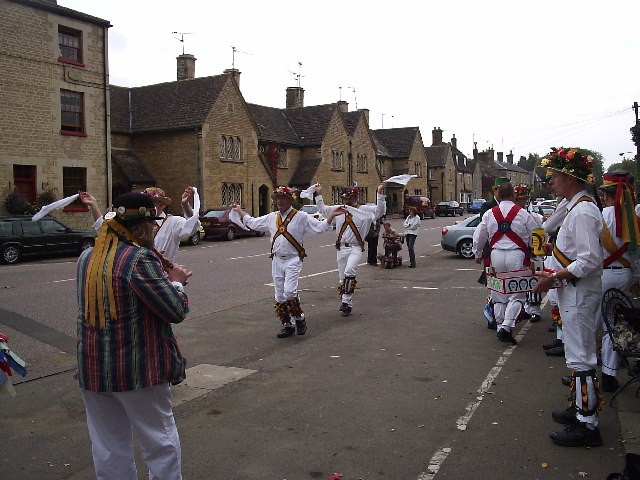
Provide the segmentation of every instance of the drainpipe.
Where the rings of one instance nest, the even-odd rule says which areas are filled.
[[[202,190],[202,184],[203,186],[202,177],[201,152],[202,132],[201,127],[195,127],[196,141],[196,166],[195,185],[198,190],[201,199],[201,203],[204,198],[204,193]],[[199,214],[201,212],[195,212]]]
[[[110,98],[109,93],[108,54],[108,25],[103,30],[103,82],[105,121],[104,131],[105,137],[105,152],[106,172],[107,208],[109,211],[112,204],[112,167],[110,155],[111,148],[110,125]]]

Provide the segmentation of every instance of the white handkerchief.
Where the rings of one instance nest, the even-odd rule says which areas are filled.
[[[42,206],[39,212],[38,212],[32,217],[32,221],[36,221],[43,217],[49,213],[55,210],[63,208],[67,206],[73,202],[78,198],[79,194],[74,194],[74,195],[67,197],[47,205]]]
[[[401,175],[393,176],[386,180],[384,180],[384,183],[389,182],[398,183],[396,184],[406,185],[412,178],[416,178],[418,176],[416,175],[405,174]]]
[[[315,184],[300,192],[300,197],[312,200],[316,190],[316,186],[319,184]]]
[[[236,211],[232,209],[229,213],[229,220],[231,221],[243,229],[247,231],[249,230],[249,229],[245,227],[240,216]]]
[[[201,204],[199,194],[196,187],[193,187],[194,193],[194,201],[193,210],[194,214],[186,220],[181,231],[180,237],[184,237],[189,236],[196,230],[198,222],[199,217],[199,213]]]

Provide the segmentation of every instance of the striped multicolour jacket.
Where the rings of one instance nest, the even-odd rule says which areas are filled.
[[[185,317],[189,309],[186,295],[178,291],[169,281],[158,256],[150,250],[120,241],[118,245],[113,266],[113,289],[116,305],[115,315],[106,307],[106,326],[102,329],[85,322],[85,284],[87,269],[92,250],[84,251],[77,264],[77,295],[78,299],[77,340],[78,377],[81,388],[96,392],[119,392],[140,389],[170,382],[175,384],[184,379],[186,361],[181,354],[171,328],[171,323],[180,323]]]

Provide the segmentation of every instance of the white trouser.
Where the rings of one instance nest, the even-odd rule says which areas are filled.
[[[526,293],[511,294],[507,295],[492,291],[491,298],[494,303],[494,313],[498,326],[498,330],[503,329],[509,332],[515,326],[517,318],[526,299]],[[523,269],[524,253],[520,250],[509,250],[493,249],[491,252],[491,266],[495,268],[497,272],[503,272]]]
[[[298,255],[295,255],[282,257],[274,255],[272,259],[272,276],[274,284],[275,294],[275,301],[281,303],[294,298],[298,297],[298,280],[302,265],[302,261]]]
[[[614,351],[610,335],[607,332],[606,326],[604,323],[601,308],[598,308],[596,316],[596,329],[601,327],[603,331],[601,350],[602,360],[602,373],[607,374],[612,376],[616,376],[620,361],[619,355]],[[629,296],[632,282],[631,269],[627,268],[617,269],[608,269],[604,268],[602,278],[602,291],[603,295],[608,289],[613,288],[618,289]]]
[[[124,392],[94,392],[81,389],[86,411],[88,431],[92,444],[92,453],[97,480],[138,480],[134,456],[132,437],[134,431],[138,439],[142,456],[149,470],[149,480],[181,480],[181,450],[179,437],[173,415],[169,383],[152,387]]]
[[[337,261],[339,277],[341,284],[346,277],[354,277],[356,276],[358,264],[360,263],[363,252],[361,246],[355,245],[357,246],[341,246],[337,253]],[[348,294],[344,293],[341,298],[342,302],[352,306],[352,294]]]

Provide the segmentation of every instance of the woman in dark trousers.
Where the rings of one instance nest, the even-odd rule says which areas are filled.
[[[416,266],[414,247],[415,242],[420,229],[420,219],[417,215],[417,210],[413,207],[409,207],[409,214],[404,222],[405,232],[405,237],[410,259],[410,268],[415,268]]]

